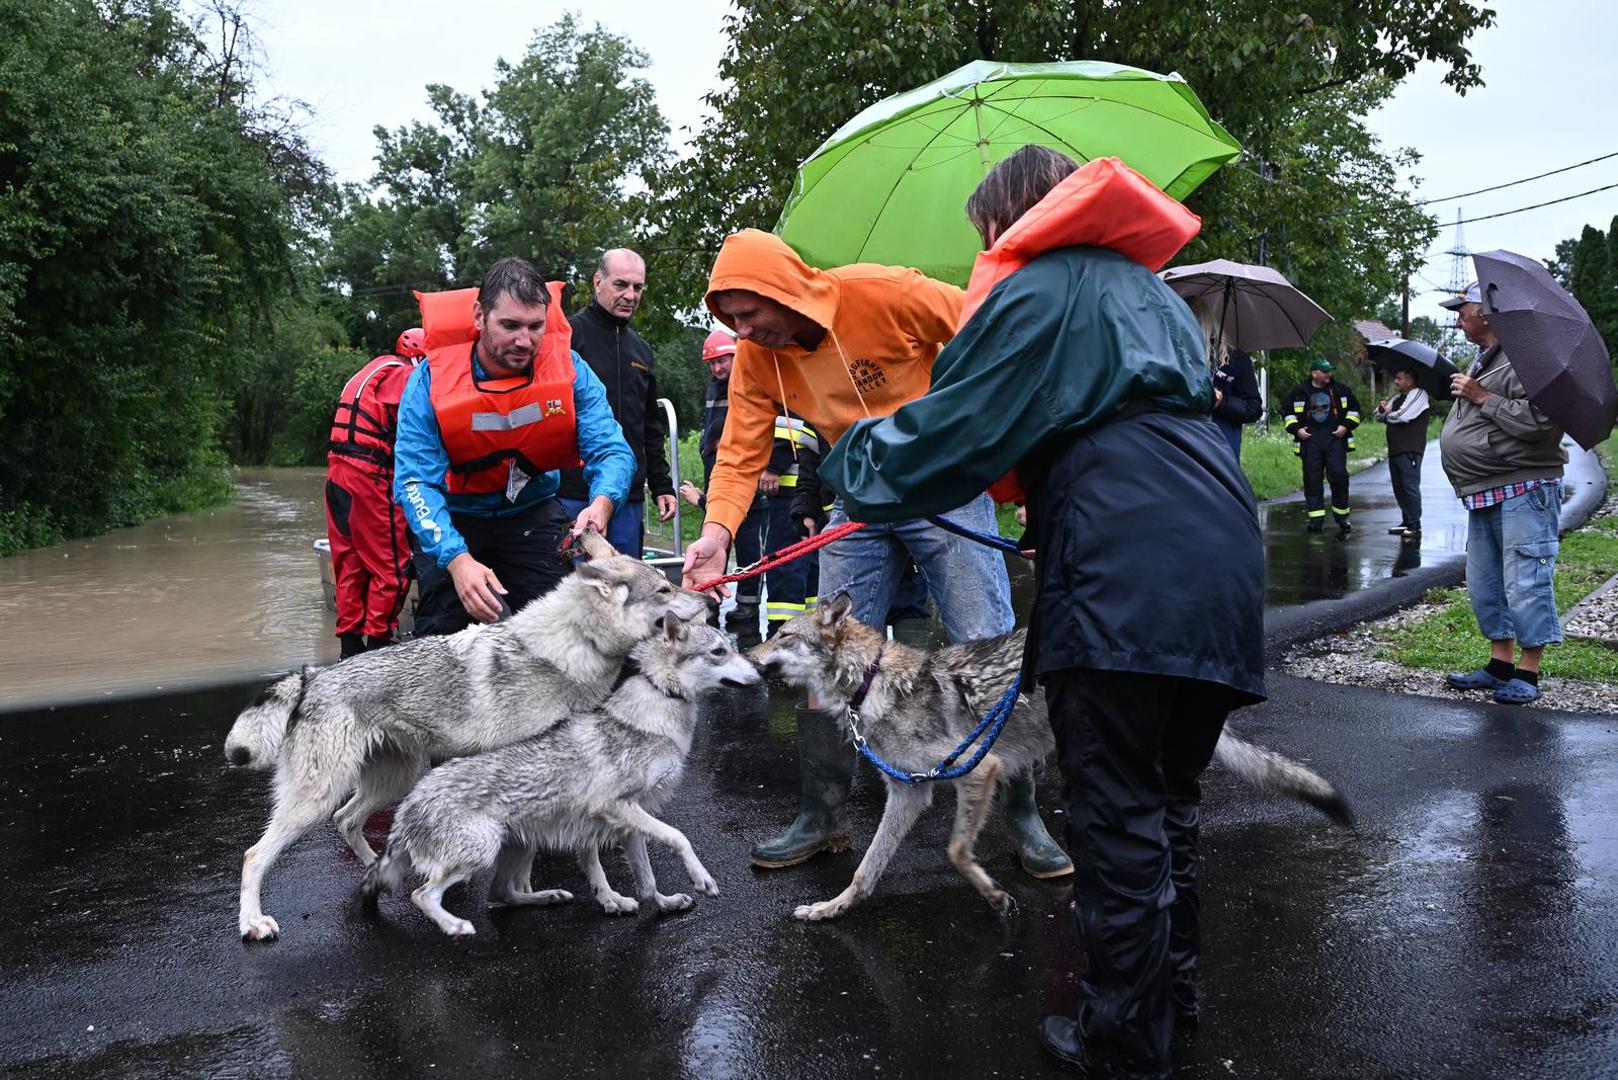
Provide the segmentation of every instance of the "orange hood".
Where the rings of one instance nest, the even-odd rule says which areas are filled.
[[[734,289],[753,292],[784,305],[827,329],[834,325],[839,299],[839,286],[833,276],[805,264],[792,248],[774,234],[755,229],[746,229],[728,236],[723,243],[712,270],[705,302],[715,318],[734,330],[734,323],[721,313],[713,299],[715,293]]]
[[[1095,246],[1113,250],[1157,272],[1200,230],[1200,218],[1117,158],[1095,158],[1067,177],[1001,235],[993,246],[977,255],[957,329],[963,328],[994,286],[1046,251],[1069,246]]]

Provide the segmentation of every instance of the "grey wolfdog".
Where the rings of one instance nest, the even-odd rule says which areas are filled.
[[[632,646],[652,635],[660,617],[690,618],[707,611],[707,598],[672,586],[657,569],[619,553],[595,533],[580,538],[589,558],[553,590],[504,621],[358,655],[326,669],[308,669],[275,683],[237,718],[225,743],[226,759],[234,766],[276,770],[273,815],[261,839],[244,853],[238,926],[244,941],[277,938],[279,924],[260,909],[260,887],[266,871],[283,850],[334,811],[337,828],[364,866],[377,858],[361,832],[369,814],[405,796],[427,762],[494,749],[537,735],[564,718],[596,708],[609,693]]]
[[[428,879],[412,893],[412,902],[448,935],[473,935],[473,925],[443,909],[444,890],[492,865],[496,868],[490,902],[519,905],[543,905],[573,900],[566,890],[531,891],[527,880],[538,848],[575,852],[596,900],[608,915],[635,913],[638,901],[615,893],[607,881],[598,854],[603,843],[622,841],[640,901],[666,913],[691,906],[691,896],[659,894],[647,854],[647,839],[661,842],[680,856],[695,893],[716,897],[719,889],[682,832],[652,816],[667,802],[680,781],[698,717],[697,698],[710,689],[756,685],[762,681],[753,665],[735,651],[724,634],[700,622],[689,626],[669,617],[661,631],[630,653],[636,669],[599,709],[567,720],[524,742],[443,764],[418,784],[397,810],[384,855],[368,869],[360,892],[368,900],[399,887],[412,868]]]
[[[748,653],[764,672],[813,691],[828,710],[845,710],[871,672],[867,695],[858,710],[867,744],[882,758],[902,771],[927,771],[953,751],[1008,688],[1022,665],[1026,632],[948,646],[930,654],[893,641],[850,616],[851,602],[842,594],[815,612],[794,617],[771,639]],[[1042,691],[1020,697],[992,750],[973,771],[955,780],[958,807],[947,853],[954,866],[1000,914],[1010,912],[1014,902],[977,863],[973,847],[992,803],[997,779],[1043,761],[1055,747]],[[831,901],[798,906],[794,917],[814,921],[838,917],[871,894],[890,859],[932,798],[933,783],[907,784],[887,777],[887,801],[878,829],[849,886]],[[1303,799],[1345,826],[1353,822],[1348,805],[1332,784],[1301,764],[1241,739],[1226,729],[1217,743],[1216,757],[1243,780],[1258,787]]]

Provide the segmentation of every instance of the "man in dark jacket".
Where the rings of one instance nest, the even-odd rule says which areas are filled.
[[[1263,403],[1251,356],[1246,351],[1231,349],[1223,363],[1213,374],[1215,401],[1213,414],[1235,455],[1240,461],[1243,426],[1258,421],[1263,414]]]
[[[645,263],[638,254],[625,248],[605,251],[592,280],[594,297],[590,305],[570,318],[573,348],[589,365],[606,388],[609,404],[637,461],[637,471],[631,483],[628,500],[614,513],[606,537],[620,551],[639,557],[643,550],[644,492],[648,486],[656,500],[660,522],[674,516],[676,503],[667,456],[668,423],[659,405],[651,346],[628,326],[644,294],[646,280]],[[581,470],[564,470],[558,498],[569,514],[577,514],[589,495]]]
[[[1326,510],[1323,491],[1323,478],[1329,478],[1332,496],[1331,511],[1342,537],[1351,532],[1347,456],[1354,447],[1353,432],[1360,422],[1359,405],[1351,389],[1333,378],[1333,365],[1329,360],[1318,358],[1311,362],[1309,379],[1299,384],[1292,393],[1286,415],[1285,429],[1296,441],[1294,452],[1302,459],[1304,490],[1308,515],[1308,532],[1322,533]]]

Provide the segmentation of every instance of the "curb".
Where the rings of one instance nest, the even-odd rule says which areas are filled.
[[[1432,589],[1457,585],[1464,580],[1465,554],[1456,554],[1397,578],[1391,578],[1345,597],[1265,609],[1265,645],[1267,656],[1276,656],[1297,645],[1326,636],[1362,622],[1378,619],[1412,604]],[[1564,479],[1564,489],[1572,493],[1563,503],[1561,521],[1563,534],[1582,528],[1604,501],[1609,484],[1606,471],[1595,451],[1586,451],[1570,464]],[[1283,496],[1266,503],[1286,501],[1294,496]]]

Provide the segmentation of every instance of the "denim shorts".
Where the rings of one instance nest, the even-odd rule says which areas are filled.
[[[951,642],[991,638],[1014,628],[1008,572],[1001,552],[943,530],[922,518],[893,523],[872,524],[827,546],[820,551],[819,590],[822,603],[845,591],[851,598],[854,618],[881,628],[911,562],[920,569]],[[997,533],[993,502],[986,494],[942,516],[980,532]],[[839,498],[832,508],[827,527],[848,521]]]
[[[1482,634],[1493,641],[1515,639],[1523,648],[1535,648],[1563,640],[1552,587],[1558,543],[1561,484],[1545,484],[1491,507],[1470,511],[1467,551],[1467,581],[1469,598]]]

